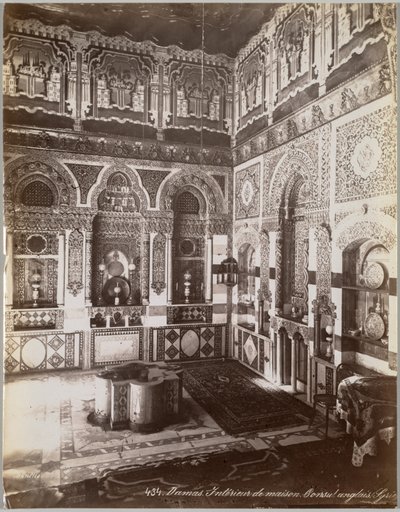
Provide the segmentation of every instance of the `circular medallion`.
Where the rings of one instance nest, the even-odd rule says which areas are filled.
[[[372,289],[376,289],[380,287],[383,283],[385,278],[385,274],[384,269],[381,264],[376,262],[371,262],[366,268],[364,272],[364,279],[366,286]]]
[[[130,290],[130,286],[128,282],[124,278],[118,277],[113,277],[108,280],[104,286],[102,293],[103,298],[106,303],[111,305],[115,305],[115,299],[116,295],[115,288],[119,289],[118,293],[119,303],[120,305],[124,304],[129,296]]]
[[[46,349],[44,343],[40,339],[36,338],[30,338],[25,344],[21,350],[21,360],[28,368],[35,369],[39,368],[44,363],[46,355]]]
[[[195,251],[195,247],[194,243],[190,240],[186,239],[187,240],[183,240],[180,245],[180,249],[181,253],[185,256],[189,256],[193,255],[194,251]]]
[[[34,254],[40,254],[46,249],[47,245],[47,241],[43,236],[39,235],[32,235],[27,238],[26,243],[26,244],[28,251]]]
[[[374,312],[369,314],[366,318],[364,327],[366,335],[373,340],[377,340],[381,339],[385,332],[385,324],[383,318],[379,314]]]
[[[198,351],[200,347],[200,343],[199,336],[196,332],[192,330],[187,330],[184,334],[181,339],[181,349],[184,355],[189,358],[194,356]]]
[[[248,180],[246,180],[243,184],[242,190],[241,193],[242,202],[243,202],[245,206],[248,206],[252,200],[254,195],[254,192],[252,183]]]

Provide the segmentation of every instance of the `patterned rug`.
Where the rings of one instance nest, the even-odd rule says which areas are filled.
[[[394,507],[396,503],[396,456],[382,452],[378,457],[367,457],[362,467],[355,468],[351,464],[352,443],[340,438],[298,444],[284,447],[280,446],[249,452],[230,451],[216,454],[200,454],[168,461],[160,461],[141,466],[133,465],[123,468],[103,471],[97,478],[60,486],[56,488],[38,489],[10,496],[7,500],[8,508],[145,508],[282,508],[345,508],[364,507],[383,508]]]
[[[200,363],[184,364],[184,386],[194,400],[196,400],[227,433],[234,435],[263,430],[273,430],[293,426],[304,425],[311,413],[311,408],[286,393],[273,384],[268,382],[237,362],[233,361]]]

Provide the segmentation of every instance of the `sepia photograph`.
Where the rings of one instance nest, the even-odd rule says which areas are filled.
[[[396,508],[397,504],[397,6],[393,3],[211,3],[30,3],[3,4],[3,244],[4,248],[3,327],[3,507],[9,509],[113,509]]]

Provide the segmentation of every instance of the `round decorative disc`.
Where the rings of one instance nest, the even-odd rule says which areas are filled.
[[[124,267],[123,264],[119,261],[113,261],[108,265],[107,269],[109,274],[113,276],[121,276],[121,273],[122,275],[124,271]]]
[[[47,242],[45,238],[43,236],[39,235],[32,235],[30,236],[29,236],[26,242],[27,247],[30,252],[34,254],[40,254],[45,250],[47,246]]]
[[[119,277],[113,277],[108,279],[103,289],[102,294],[104,300],[107,304],[114,305],[116,296],[115,289],[117,286],[121,290],[118,295],[120,305],[124,304],[129,296],[130,290],[130,286],[127,280],[123,278]]]
[[[181,253],[186,256],[192,256],[195,250],[195,247],[192,241],[187,239],[186,239],[181,242],[180,247]]]
[[[377,313],[374,312],[369,314],[366,318],[364,327],[366,335],[373,340],[377,341],[377,340],[381,339],[385,332],[385,324],[383,318]]]
[[[380,287],[383,283],[385,278],[385,274],[384,269],[381,264],[376,262],[371,262],[366,268],[364,272],[364,278],[366,286],[372,289],[376,289]]]

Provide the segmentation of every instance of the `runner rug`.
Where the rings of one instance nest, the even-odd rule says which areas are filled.
[[[263,430],[273,430],[306,424],[311,412],[311,408],[254,373],[239,363],[232,361],[208,361],[203,363],[190,363],[183,365],[184,373],[184,386],[194,400],[198,402],[227,433],[234,435]]]

